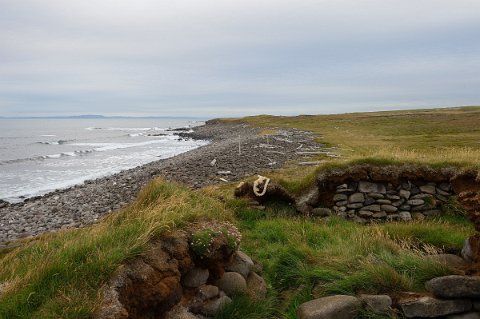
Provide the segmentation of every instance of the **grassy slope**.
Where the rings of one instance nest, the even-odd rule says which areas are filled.
[[[0,282],[10,283],[8,291],[0,300],[0,318],[87,318],[95,306],[98,289],[120,263],[141,253],[147,241],[167,230],[200,219],[226,219],[235,218],[244,235],[242,248],[264,265],[264,274],[271,288],[268,302],[254,302],[243,296],[238,297],[218,318],[264,318],[272,316],[294,318],[296,305],[310,298],[331,293],[390,292],[400,289],[422,290],[422,281],[433,276],[453,272],[423,258],[424,253],[445,249],[454,251],[460,249],[462,241],[474,230],[463,217],[451,216],[427,222],[368,226],[362,227],[347,221],[334,219],[327,223],[314,220],[305,220],[294,215],[291,208],[273,204],[264,211],[250,210],[243,201],[232,198],[233,185],[195,192],[174,184],[156,181],[144,190],[137,201],[129,207],[89,228],[59,232],[26,243],[14,251],[0,258]],[[267,134],[272,131],[269,127],[285,126],[313,130],[320,140],[339,147],[343,158],[332,160],[321,168],[304,167],[300,170],[293,164],[273,176],[280,178],[293,190],[300,191],[312,181],[316,170],[347,161],[369,158],[378,162],[407,160],[440,163],[450,161],[473,166],[480,158],[480,108],[337,115],[325,116],[277,117],[261,116],[242,120],[265,128]],[[226,200],[228,207],[215,199],[220,195]]]

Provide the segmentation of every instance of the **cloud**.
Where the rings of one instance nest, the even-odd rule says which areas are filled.
[[[421,0],[414,3],[406,1],[285,1],[281,0],[207,1],[128,1],[98,0],[94,1],[34,0],[15,1],[3,0],[0,6],[0,115],[30,114],[34,115],[78,113],[227,116],[261,113],[283,114],[343,112],[376,109],[474,104],[479,102],[480,66],[480,3],[476,1]]]

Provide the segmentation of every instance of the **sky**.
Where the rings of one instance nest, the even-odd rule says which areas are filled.
[[[472,105],[480,105],[480,1],[476,0],[329,0],[253,0],[0,0],[0,116],[42,116],[92,114],[138,116],[190,116],[209,117],[266,114],[282,115],[343,113],[348,112]]]

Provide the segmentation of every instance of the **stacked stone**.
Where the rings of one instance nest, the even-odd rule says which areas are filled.
[[[427,183],[419,185],[409,182],[402,183],[396,187],[390,183],[381,183],[365,181],[360,181],[340,185],[336,187],[336,191],[332,199],[334,205],[332,209],[335,214],[343,217],[348,218],[360,223],[366,223],[370,221],[396,220],[407,221],[412,219],[423,219],[427,216],[433,216],[441,213],[441,205],[448,201],[449,197],[454,195],[450,183]],[[324,209],[314,209],[312,213],[327,215]]]
[[[226,305],[232,301],[231,298],[236,292],[244,292],[257,299],[263,299],[266,297],[267,287],[263,278],[254,271],[255,266],[251,258],[239,250],[235,255],[231,263],[225,267],[225,271],[220,279],[214,280],[207,268],[195,267],[185,274],[182,278],[182,284],[185,294],[182,303],[177,305],[170,311],[166,314],[165,318],[170,319],[190,319],[209,317],[213,317]]]

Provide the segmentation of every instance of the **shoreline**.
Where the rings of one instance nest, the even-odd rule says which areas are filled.
[[[15,240],[61,229],[82,227],[94,223],[102,217],[131,203],[143,187],[154,178],[159,177],[186,184],[194,189],[214,184],[225,183],[220,178],[230,181],[236,181],[264,170],[280,168],[285,162],[301,156],[296,151],[298,147],[318,149],[322,146],[313,141],[313,136],[308,132],[297,130],[282,130],[279,135],[272,136],[268,139],[257,134],[259,130],[245,125],[237,125],[218,123],[211,121],[203,125],[194,127],[192,133],[180,133],[179,136],[197,139],[210,140],[208,144],[166,159],[162,159],[108,176],[95,179],[64,189],[54,191],[41,196],[29,198],[20,203],[10,204],[0,209],[0,249],[7,243]],[[239,155],[239,139],[241,144]],[[210,164],[215,159],[215,165]]]

